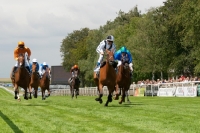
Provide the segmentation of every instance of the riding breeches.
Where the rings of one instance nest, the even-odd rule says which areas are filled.
[[[103,55],[101,54],[99,54],[98,64],[99,63],[103,60]]]

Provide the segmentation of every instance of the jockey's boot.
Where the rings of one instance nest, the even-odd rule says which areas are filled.
[[[100,69],[100,63],[97,63],[96,67],[94,68],[94,72],[98,72]]]
[[[12,78],[14,78],[14,74],[17,69],[17,68],[18,67],[14,66],[12,74]]]

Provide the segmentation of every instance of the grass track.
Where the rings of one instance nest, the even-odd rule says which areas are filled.
[[[17,132],[22,133],[200,133],[200,105],[200,101],[199,97],[193,98],[178,98],[176,97],[172,98],[150,97],[129,97],[132,103],[119,105],[117,100],[110,103],[108,107],[103,107],[106,100],[106,96],[103,97],[103,104],[100,104],[94,100],[96,97],[88,96],[79,96],[78,99],[71,100],[70,96],[52,96],[43,101],[42,101],[40,96],[36,99],[26,100],[22,98],[21,102],[15,101],[13,95],[0,88],[0,132],[9,133]]]

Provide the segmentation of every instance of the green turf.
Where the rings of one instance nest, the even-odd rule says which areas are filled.
[[[130,97],[131,103],[124,103],[121,105],[116,101],[109,103],[108,107],[104,107],[106,96],[103,97],[103,104],[100,104],[94,100],[96,98],[92,96],[80,96],[76,99],[71,100],[70,96],[51,96],[45,100],[42,101],[40,96],[36,99],[26,100],[22,98],[21,102],[15,101],[13,95],[0,88],[0,132],[9,133],[49,133],[200,133],[200,101],[199,97],[191,98],[171,97],[167,98],[155,97]]]

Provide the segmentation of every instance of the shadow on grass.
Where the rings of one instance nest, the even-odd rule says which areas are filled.
[[[133,107],[135,105],[136,106],[140,106],[145,104],[139,103],[121,103],[123,104],[110,105],[106,106],[109,107]]]
[[[24,132],[20,130],[8,117],[1,112],[1,109],[0,111],[0,115],[4,121],[8,124],[13,131],[13,132],[18,133],[22,133]]]
[[[22,106],[26,106],[49,106],[45,104],[46,105],[38,104],[29,104],[25,105]]]

